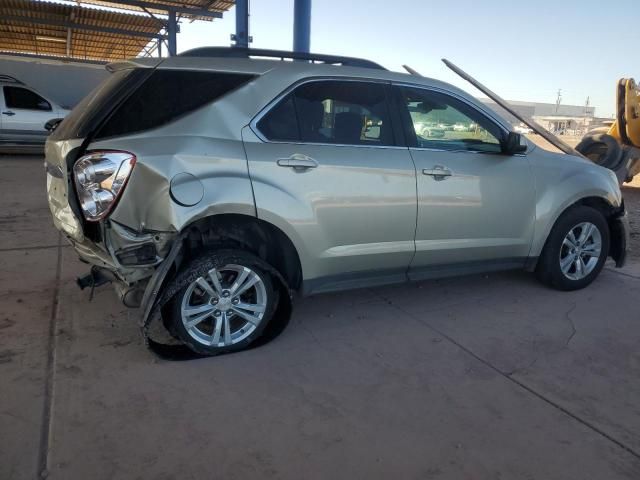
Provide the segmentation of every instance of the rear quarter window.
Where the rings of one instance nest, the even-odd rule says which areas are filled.
[[[182,116],[214,101],[252,80],[255,75],[229,73],[170,70],[156,70],[149,77],[135,92],[131,94],[98,131],[96,138],[119,136],[156,128],[171,122]]]

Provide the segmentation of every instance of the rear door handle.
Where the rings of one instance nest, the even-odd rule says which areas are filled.
[[[443,180],[447,177],[452,176],[452,171],[445,167],[440,165],[436,165],[431,169],[422,169],[422,174],[432,176],[436,180]]]
[[[315,168],[319,165],[314,159],[305,155],[295,154],[287,158],[282,158],[277,160],[277,164],[282,167],[287,167],[297,169],[304,169]]]
[[[3,111],[2,114],[7,116],[11,116],[15,115],[15,112],[11,111]]]

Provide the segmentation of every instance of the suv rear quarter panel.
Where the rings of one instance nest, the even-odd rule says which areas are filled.
[[[255,103],[254,87],[250,83],[215,102],[162,127],[132,135],[95,141],[88,148],[126,150],[136,155],[137,161],[124,193],[110,218],[135,230],[178,231],[199,218],[220,213],[235,213],[255,216],[254,202],[240,130],[248,122],[247,105]],[[194,176],[186,187],[202,191],[202,199],[192,206],[181,205],[171,196],[171,180],[183,172]]]

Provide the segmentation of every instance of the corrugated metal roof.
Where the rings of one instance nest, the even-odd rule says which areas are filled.
[[[235,0],[144,0],[145,3],[166,6],[173,6],[177,8],[190,8],[222,13],[229,10],[235,4]],[[138,11],[145,11],[139,7],[123,3],[117,0],[107,1],[109,0],[82,0],[83,3],[127,10]],[[212,20],[212,17],[201,17],[196,15],[184,14],[180,14],[185,18],[194,18],[200,20]],[[147,10],[153,13],[163,14],[167,11],[163,8],[156,9],[148,6]]]
[[[155,18],[147,13],[134,14],[133,11],[142,12],[140,8],[119,4],[117,0],[110,2],[99,0],[83,0],[84,3],[130,10],[131,13],[79,6],[71,3],[63,4],[37,0],[0,0],[0,52],[9,53],[26,53],[38,55],[69,57],[78,59],[111,61],[134,57],[144,54],[158,37],[163,35],[164,23],[162,18]],[[191,7],[211,11],[225,11],[233,5],[234,1],[210,0],[143,0],[147,4],[174,5],[182,9]],[[181,17],[212,20],[210,17],[199,17],[181,13]]]

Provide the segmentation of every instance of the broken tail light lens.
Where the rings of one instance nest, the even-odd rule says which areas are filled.
[[[95,151],[87,154],[78,159],[73,168],[74,179],[77,193],[81,208],[87,221],[97,221],[106,217],[113,208],[122,192],[131,173],[136,161],[135,155],[122,151]]]

